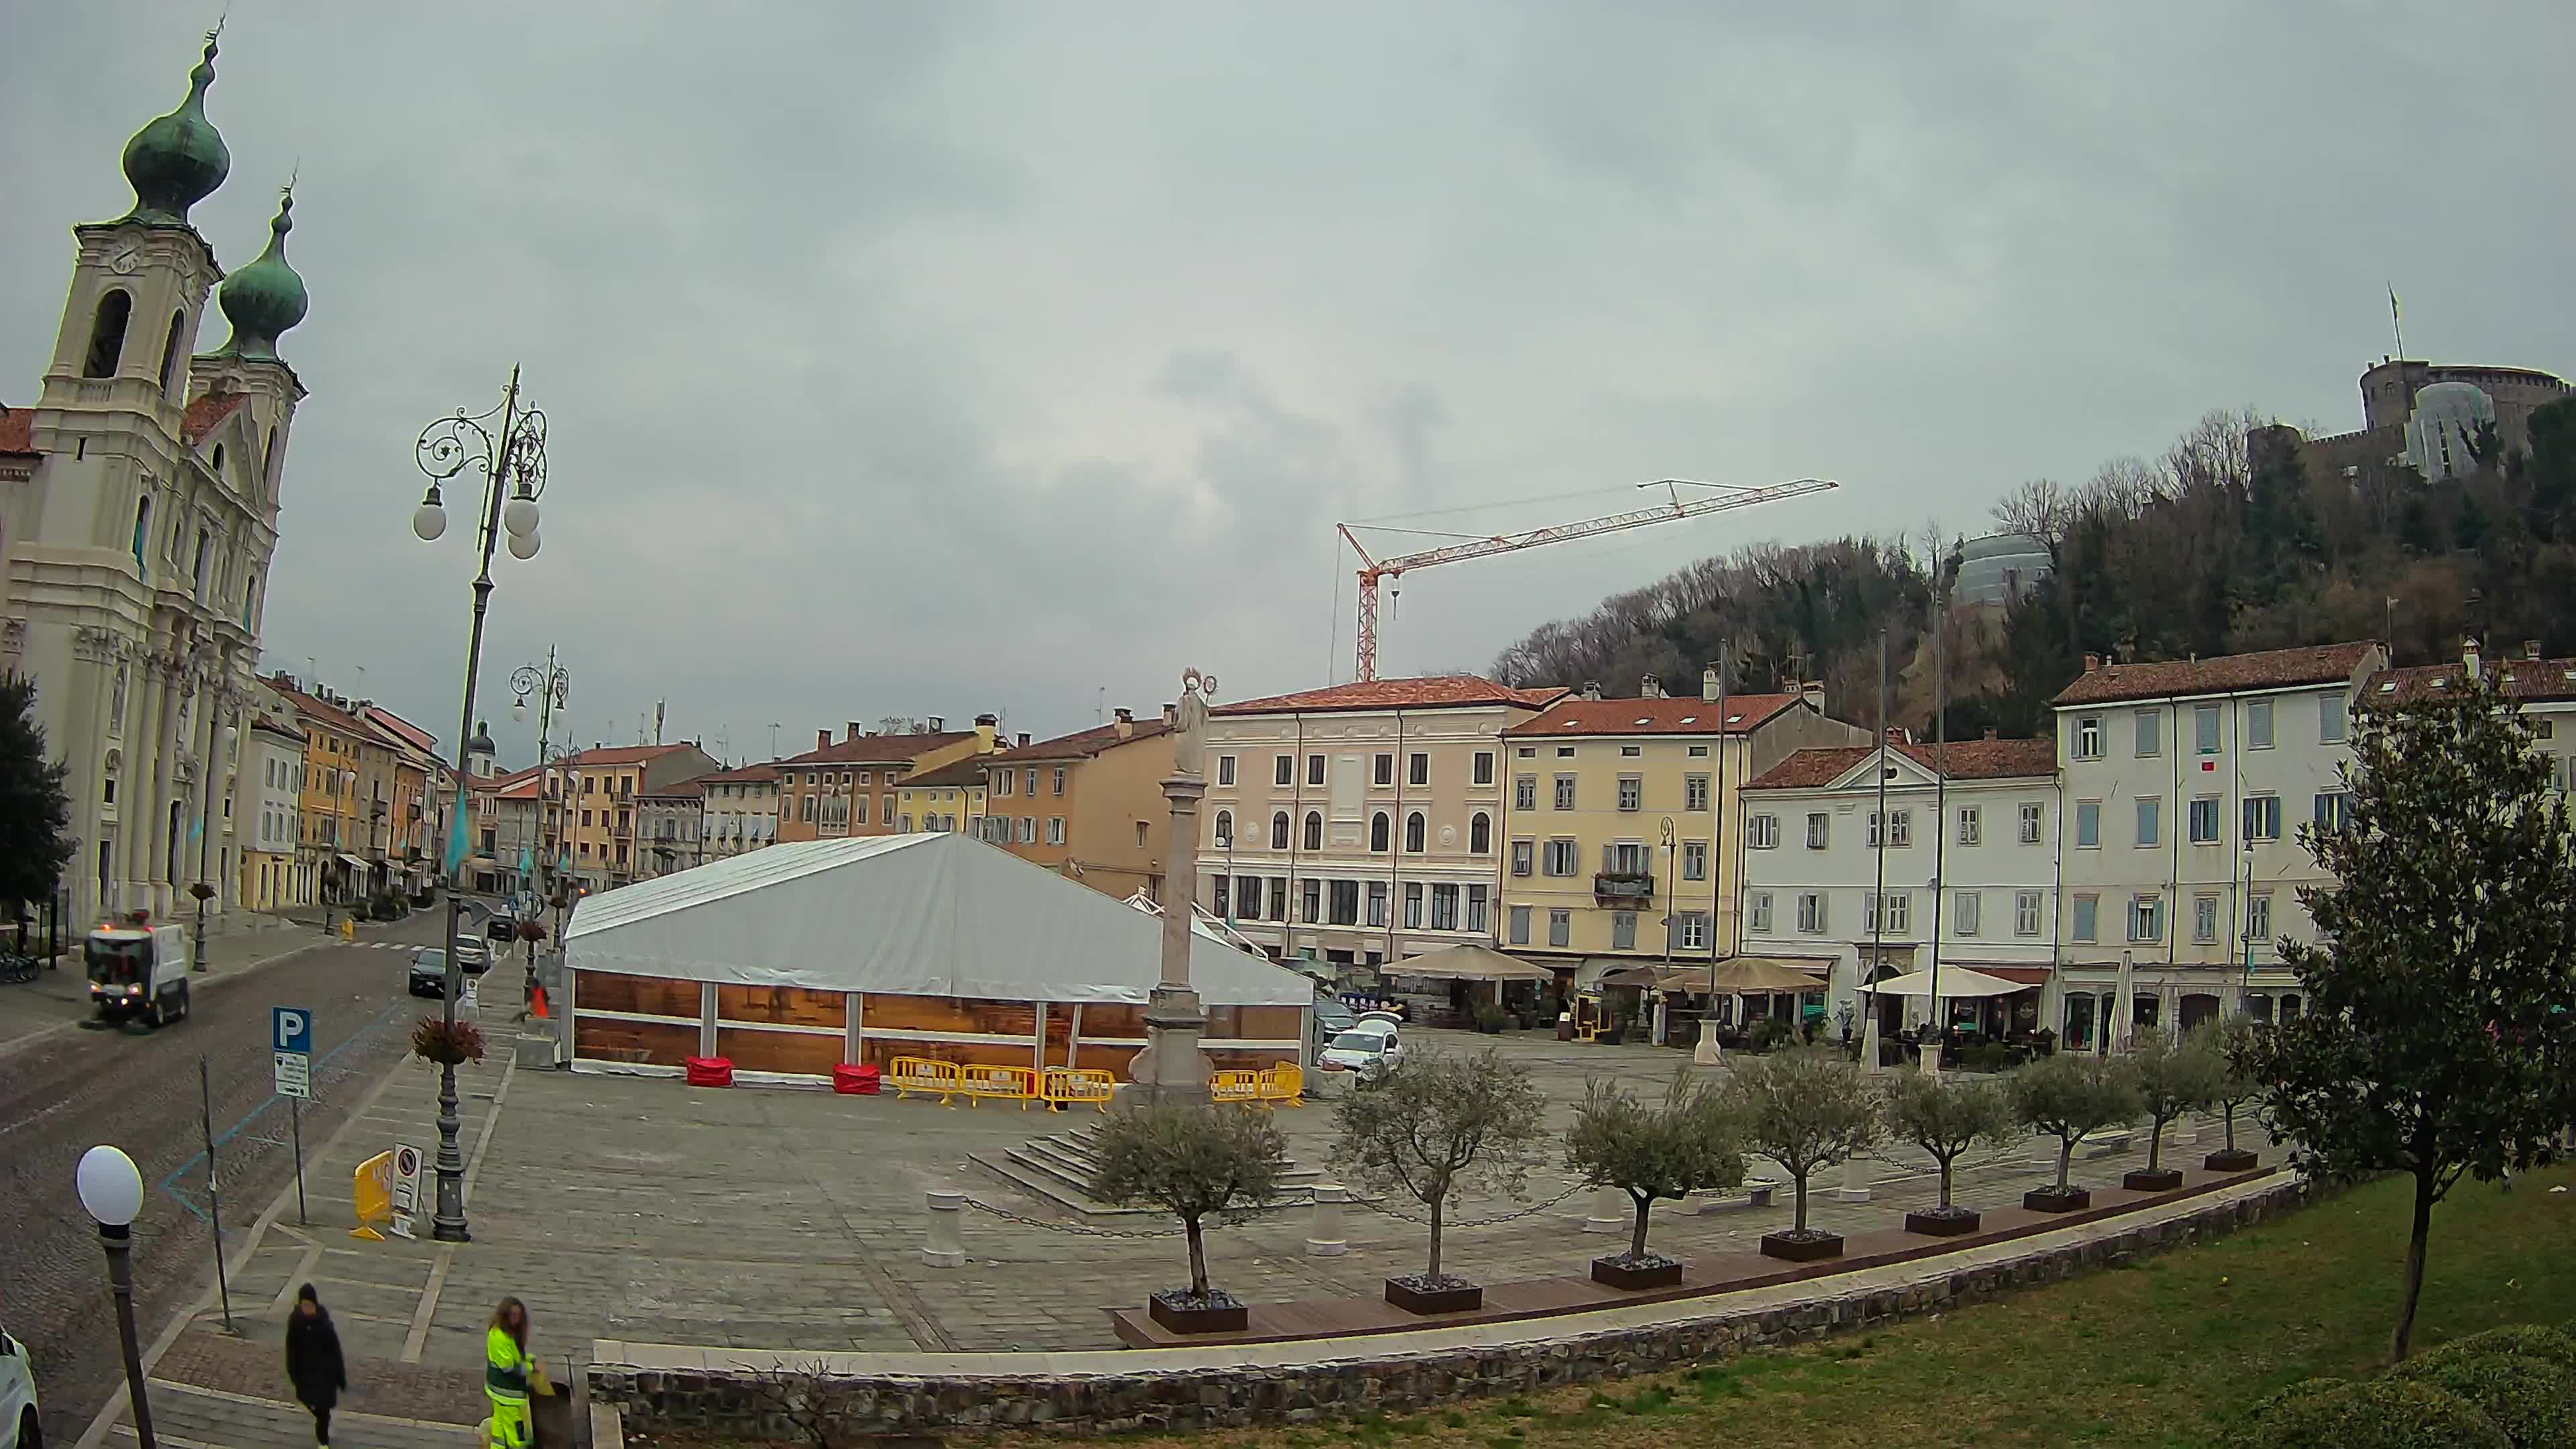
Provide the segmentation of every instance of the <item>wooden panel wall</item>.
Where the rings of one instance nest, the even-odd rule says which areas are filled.
[[[718,1020],[838,1028],[843,1024],[846,993],[789,987],[758,987],[720,984],[717,989]]]
[[[718,1034],[718,1054],[730,1058],[737,1070],[804,1074],[824,1078],[842,1059],[842,1040],[837,1036],[720,1027]]]
[[[1032,1047],[1026,1043],[977,1043],[889,1039],[871,1037],[864,1042],[864,1060],[883,1068],[896,1057],[921,1057],[965,1063],[1019,1066],[1032,1066]],[[1092,1049],[1086,1049],[1080,1065],[1093,1066]]]
[[[1034,1003],[878,994],[870,993],[866,1000],[864,1026],[870,1030],[922,1030],[970,1034],[1030,1036],[1035,1029]],[[1071,1008],[1050,1004],[1050,1014]]]
[[[614,1011],[681,1017],[696,1021],[700,1016],[700,983],[693,980],[680,980],[584,970],[575,972],[575,1005],[578,1010]]]
[[[574,1034],[574,1056],[601,1061],[636,1062],[674,1067],[685,1066],[685,1058],[698,1053],[699,1033],[695,1026],[596,1018],[577,1013]]]
[[[1284,1006],[1248,1006],[1240,1009],[1240,1036],[1244,1039],[1294,1041],[1299,1040],[1303,1027],[1303,1012],[1300,1008]]]

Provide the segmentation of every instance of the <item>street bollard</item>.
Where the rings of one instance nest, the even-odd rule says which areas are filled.
[[[1833,1199],[1840,1202],[1855,1203],[1870,1201],[1872,1195],[1868,1164],[1864,1158],[1856,1155],[1846,1160],[1843,1184],[1832,1192]]]
[[[927,1243],[922,1252],[923,1261],[930,1267],[955,1268],[964,1266],[966,1257],[962,1244],[961,1222],[965,1200],[964,1193],[945,1190],[932,1190],[927,1193],[928,1219]]]
[[[1305,1251],[1308,1256],[1334,1256],[1346,1253],[1348,1249],[1344,1225],[1345,1205],[1350,1199],[1350,1188],[1337,1184],[1320,1184],[1313,1189],[1313,1209],[1310,1230],[1305,1242]]]
[[[1616,1233],[1628,1230],[1632,1226],[1633,1206],[1626,1192],[1616,1186],[1605,1186],[1599,1190],[1581,1231],[1588,1233]]]

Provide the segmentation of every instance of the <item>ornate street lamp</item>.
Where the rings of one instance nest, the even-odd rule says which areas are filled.
[[[412,520],[414,534],[426,543],[439,539],[447,528],[440,485],[471,469],[483,473],[483,496],[477,513],[479,572],[472,586],[472,617],[460,715],[457,767],[460,780],[471,778],[469,747],[474,731],[474,709],[495,545],[506,535],[510,555],[526,561],[539,552],[539,500],[546,486],[546,416],[541,410],[520,405],[518,370],[515,366],[499,408],[472,416],[461,410],[424,428],[416,444],[416,462],[430,482]],[[463,1159],[458,1139],[461,1127],[453,1061],[441,1063],[433,1238],[457,1243],[471,1239],[462,1204]],[[458,809],[442,866],[449,877],[443,1019],[452,1038],[462,969],[454,945],[461,921],[462,865],[458,848],[466,821]]]
[[[134,1314],[130,1254],[131,1225],[141,1210],[143,1187],[137,1167],[121,1149],[101,1144],[88,1150],[76,1166],[75,1185],[80,1202],[97,1224],[109,1268],[134,1429],[142,1449],[154,1449],[155,1442]]]

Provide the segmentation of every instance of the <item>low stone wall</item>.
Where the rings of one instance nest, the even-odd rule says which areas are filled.
[[[899,1436],[1005,1426],[1039,1427],[1074,1434],[1295,1423],[1375,1411],[1406,1412],[1457,1399],[1508,1395],[1689,1365],[1950,1309],[2233,1231],[2297,1209],[2314,1195],[2308,1183],[2294,1180],[2127,1228],[2104,1223],[2101,1234],[1939,1271],[1938,1261],[1910,1264],[1902,1287],[1820,1279],[1797,1285],[1799,1297],[1729,1310],[1723,1300],[1698,1300],[1705,1310],[1646,1325],[1584,1328],[1582,1318],[1516,1321],[1486,1331],[1510,1330],[1511,1341],[1406,1348],[1403,1336],[1207,1351],[1196,1365],[1191,1349],[1132,1354],[993,1355],[993,1372],[961,1365],[977,1355],[938,1355],[954,1373],[905,1374],[870,1369],[910,1355],[806,1354],[705,1350],[705,1367],[656,1366],[654,1352],[641,1347],[622,1363],[613,1344],[588,1368],[591,1399],[620,1406],[630,1432],[685,1430],[751,1437],[784,1436],[790,1425],[784,1395],[827,1402],[847,1432]],[[1015,1373],[999,1366],[1012,1359],[1045,1371]]]

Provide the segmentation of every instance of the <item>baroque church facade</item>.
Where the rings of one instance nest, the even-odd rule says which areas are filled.
[[[74,226],[76,257],[56,345],[34,406],[0,408],[0,667],[33,677],[49,750],[66,763],[76,852],[62,882],[70,925],[142,909],[158,920],[193,913],[192,883],[211,885],[210,913],[230,904],[239,877],[240,845],[256,828],[234,800],[255,798],[259,781],[243,778],[246,736],[259,715],[253,682],[288,439],[304,388],[277,345],[308,307],[304,284],[286,260],[292,193],[282,196],[265,252],[229,276],[187,214],[226,179],[231,157],[205,110],[218,47],[210,35],[183,102],[136,133],[121,156],[135,205],[120,219]],[[198,351],[211,299],[230,328],[220,347]]]

